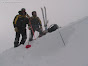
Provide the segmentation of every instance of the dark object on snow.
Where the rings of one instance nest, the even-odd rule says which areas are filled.
[[[58,30],[58,25],[57,24],[53,24],[49,26],[51,27],[48,28],[48,32],[52,32],[56,30],[57,28]]]

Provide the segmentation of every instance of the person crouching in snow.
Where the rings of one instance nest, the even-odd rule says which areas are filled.
[[[33,39],[33,35],[35,31],[38,31],[39,33],[39,37],[41,37],[43,33],[42,30],[43,32],[42,25],[41,21],[39,17],[37,17],[37,15],[36,11],[33,11],[32,13],[32,17],[30,17],[30,25],[29,30],[31,30],[31,38],[30,36],[29,41],[32,41]]]

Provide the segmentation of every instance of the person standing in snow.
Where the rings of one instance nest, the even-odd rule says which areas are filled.
[[[26,29],[26,24],[29,24],[29,20],[28,17],[29,17],[27,13],[26,12],[25,8],[22,8],[21,11],[18,12],[19,14],[15,16],[13,23],[16,34],[16,35],[14,43],[14,48],[17,47],[22,44],[24,45],[25,42],[27,38]],[[20,44],[19,41],[20,35],[22,35],[22,38]]]
[[[43,33],[42,30],[43,32],[42,25],[41,21],[39,17],[37,17],[37,15],[36,11],[33,11],[32,13],[32,17],[30,17],[30,23],[29,30],[31,30],[31,38],[30,36],[29,41],[32,41],[33,39],[33,35],[35,31],[38,31],[39,33],[39,37],[41,37]],[[31,26],[32,26],[32,27],[31,28]]]

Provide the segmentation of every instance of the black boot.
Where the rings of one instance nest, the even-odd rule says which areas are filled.
[[[19,42],[14,42],[14,48],[15,48],[19,46]]]

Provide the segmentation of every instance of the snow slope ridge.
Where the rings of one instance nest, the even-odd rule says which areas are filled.
[[[13,49],[15,48],[12,48],[6,51],[0,55],[0,66],[88,66],[88,43],[87,45],[88,41],[88,34],[87,36],[88,32],[87,30],[88,26],[88,18],[87,18],[85,19],[84,19],[78,22],[72,25],[70,25],[66,27],[51,33],[49,33],[46,35],[42,37],[37,39],[30,43],[32,46],[31,48],[27,49],[26,50],[25,46],[21,45],[20,47]],[[64,45],[60,36],[59,32],[59,30],[64,40],[66,45],[64,47]],[[27,44],[26,42],[25,45]]]

